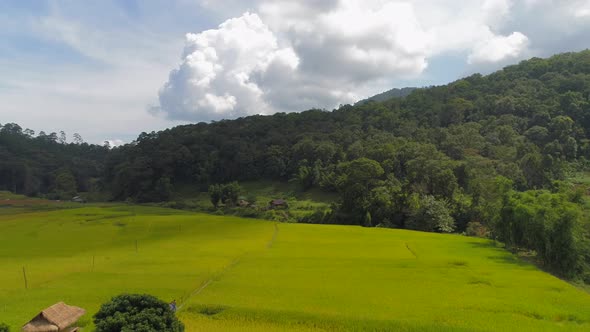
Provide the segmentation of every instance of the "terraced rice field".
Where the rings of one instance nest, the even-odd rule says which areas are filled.
[[[7,322],[15,332],[40,310],[58,301],[83,307],[89,312],[81,321],[86,331],[92,331],[92,316],[103,302],[120,293],[149,293],[168,301],[176,299],[180,307],[178,314],[189,331],[352,331],[377,330],[424,331],[590,331],[590,295],[520,260],[486,240],[460,236],[355,227],[291,224],[190,213],[167,209],[121,205],[99,205],[72,209],[29,212],[20,208],[4,208],[0,216],[0,322]],[[24,283],[23,267],[27,277],[27,290]]]

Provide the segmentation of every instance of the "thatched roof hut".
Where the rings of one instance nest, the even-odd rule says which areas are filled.
[[[271,209],[274,208],[283,207],[288,208],[288,204],[286,200],[282,199],[274,199],[269,202],[269,206]]]
[[[82,316],[87,312],[83,309],[78,307],[66,305],[65,303],[60,302],[44,310],[40,313],[22,328],[22,332],[44,332],[65,331],[68,327],[72,325]]]

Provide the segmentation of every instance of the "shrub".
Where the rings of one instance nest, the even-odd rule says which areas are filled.
[[[9,332],[10,330],[9,326],[5,324],[1,323],[0,324],[0,332]]]
[[[235,215],[242,217],[251,218],[256,218],[260,217],[261,214],[257,209],[249,207],[247,207],[245,208],[237,209],[234,214]]]
[[[255,204],[257,200],[257,196],[254,194],[249,194],[246,199],[249,203],[251,205],[255,205]]]
[[[466,234],[469,236],[480,237],[484,238],[488,236],[489,232],[488,228],[483,225],[479,222],[468,222],[466,230]]]
[[[307,214],[299,218],[298,219],[299,222],[303,223],[318,224],[322,224],[327,223],[328,215],[329,217],[329,212],[325,210],[317,210],[311,214]]]
[[[395,224],[391,222],[388,218],[384,218],[381,222],[374,227],[381,228],[395,228]]]
[[[210,198],[210,200],[214,207],[215,208],[217,209],[220,201],[221,201],[221,186],[217,184],[216,184],[209,186],[208,191]]]
[[[219,209],[215,210],[211,213],[214,215],[222,216],[226,214],[225,213],[223,210]]]
[[[271,210],[267,210],[260,215],[264,219],[276,221],[285,222],[289,221],[289,216],[287,212],[285,211]]]
[[[222,202],[227,205],[234,206],[237,204],[239,195],[243,191],[238,182],[233,182],[226,184],[221,187],[221,197],[220,197]]]
[[[449,233],[454,231],[455,227],[455,223],[450,214],[450,209],[446,201],[437,199],[433,196],[429,195],[425,195],[415,200],[410,209],[410,217],[406,223],[407,228],[416,230],[425,231],[447,232]]]
[[[183,210],[193,209],[197,206],[193,203],[188,202],[184,201],[169,201],[167,202],[163,202],[158,205],[165,208],[169,208]]]
[[[94,316],[94,322],[96,326],[96,332],[180,332],[184,331],[184,326],[176,317],[174,313],[170,308],[169,304],[150,295],[124,294],[113,298],[108,302],[103,304],[100,309]]]

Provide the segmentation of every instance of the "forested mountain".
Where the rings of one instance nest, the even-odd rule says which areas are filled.
[[[320,187],[327,191],[337,191],[346,165],[352,162],[372,164],[379,170],[374,178],[389,179],[405,187],[404,191],[451,198],[454,193],[473,194],[482,179],[503,176],[510,180],[518,190],[549,188],[554,180],[563,179],[572,162],[578,165],[590,156],[590,51],[558,55],[549,59],[532,59],[487,76],[474,75],[444,86],[416,90],[405,98],[353,106],[347,105],[331,112],[314,110],[298,113],[255,116],[206,124],[185,125],[156,133],[142,133],[134,143],[113,150],[109,155],[105,168],[104,178],[116,199],[131,197],[148,200],[147,193],[154,191],[161,183],[191,183],[205,189],[209,184],[239,180],[274,179],[286,181],[296,177],[307,187]]]
[[[360,101],[354,105],[357,106],[371,101],[380,102],[386,101],[393,98],[400,98],[408,96],[412,92],[417,89],[412,87],[408,87],[404,88],[395,88],[387,91],[368,98]]]
[[[269,179],[284,181],[297,180],[306,190],[313,187],[340,195],[331,210],[318,213],[309,222],[352,224],[407,228],[441,232],[466,231],[492,236],[511,246],[535,249],[546,265],[565,275],[578,275],[590,258],[589,248],[583,236],[580,204],[585,188],[574,188],[564,181],[570,171],[587,169],[590,150],[590,51],[557,55],[549,59],[534,58],[486,76],[476,74],[444,86],[413,90],[407,97],[343,106],[333,111],[312,110],[300,113],[284,113],[181,126],[155,133],[142,133],[133,143],[107,151],[101,147],[59,143],[52,139],[27,137],[5,125],[1,135],[2,173],[0,186],[20,192],[43,193],[57,186],[60,170],[67,169],[76,179],[79,191],[88,186],[88,178],[95,178],[115,200],[132,199],[141,202],[166,200],[175,185],[192,185],[206,191],[209,185],[234,181]],[[41,184],[28,185],[28,173]]]

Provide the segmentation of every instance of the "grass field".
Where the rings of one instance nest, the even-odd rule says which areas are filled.
[[[91,316],[105,300],[122,292],[150,293],[168,301],[176,299],[180,304],[179,316],[189,331],[356,331],[367,330],[390,331],[590,331],[590,295],[516,258],[485,240],[460,236],[354,227],[272,223],[267,221],[216,216],[149,207],[105,205],[28,213],[24,208],[5,208],[0,218],[0,322],[7,322],[15,332],[40,310],[58,301],[80,306],[90,312],[81,321],[87,331],[92,331]],[[24,289],[23,266],[28,280],[28,289]]]

